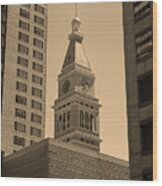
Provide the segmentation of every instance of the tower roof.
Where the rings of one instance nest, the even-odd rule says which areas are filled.
[[[62,70],[63,70],[70,65],[74,64],[78,64],[79,65],[87,68],[90,69],[90,65],[82,42],[83,41],[83,37],[82,32],[81,34],[79,27],[80,29],[81,22],[79,18],[80,17],[74,17],[72,21],[72,31],[70,35],[69,33],[69,44],[68,48],[64,61],[62,68]]]

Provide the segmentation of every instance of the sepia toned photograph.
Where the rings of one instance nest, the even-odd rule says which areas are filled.
[[[106,2],[31,4],[1,5],[1,177],[74,179],[115,180],[130,180],[151,181],[156,180],[157,171],[156,164],[157,158],[156,125],[157,110],[156,89],[157,66],[156,57],[156,3],[152,1],[130,1],[128,2]]]

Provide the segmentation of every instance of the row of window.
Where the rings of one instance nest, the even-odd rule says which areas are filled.
[[[23,79],[28,79],[28,73],[26,71],[19,69],[17,69],[17,77],[19,77]],[[40,77],[36,75],[32,75],[32,82],[36,84],[41,85],[43,84],[43,79]]]
[[[27,93],[27,84],[19,82],[16,82],[16,90],[26,93]],[[34,87],[32,87],[32,95],[37,97],[42,98],[42,90]]]
[[[135,35],[136,52],[136,58],[137,62],[142,62],[149,58],[151,58],[153,54],[153,38],[152,27],[148,27],[136,34]]]
[[[15,99],[16,103],[23,105],[27,105],[27,98],[16,94],[16,95]],[[34,100],[31,100],[31,106],[32,108],[37,110],[42,111],[42,103],[39,102]]]
[[[18,56],[17,63],[18,64],[25,67],[28,67],[28,59],[27,59],[23,57]],[[43,73],[43,65],[33,62],[33,64],[32,69],[37,72]]]
[[[21,118],[22,119],[26,119],[26,111],[21,109],[16,108],[15,111],[15,117]],[[31,113],[31,121],[34,123],[42,124],[42,116],[41,116],[37,114]]]
[[[59,131],[57,132],[64,130],[65,130],[70,127],[70,118],[71,114],[69,110],[68,112],[63,114],[64,115],[59,115],[58,118],[56,114],[55,116],[56,124],[56,131]]]
[[[34,15],[34,22],[42,26],[46,25],[45,24],[45,20],[43,18],[36,15]],[[19,15],[24,18],[26,19],[30,19],[30,12],[26,10],[22,9],[20,9],[20,11]]]
[[[21,44],[18,44],[18,52],[23,53],[21,54],[28,55],[29,53],[29,48],[28,47]],[[33,58],[43,61],[43,53],[39,52],[35,50],[33,50]],[[40,45],[39,40],[35,40],[37,43],[38,41],[37,45],[39,43],[39,47],[43,46],[43,43],[41,44]]]
[[[43,8],[41,5],[37,4],[34,5],[34,10],[42,14],[46,13],[45,12],[44,6]],[[31,8],[31,5],[30,4],[27,4],[23,5],[23,6],[29,9]]]
[[[135,22],[136,22],[142,19],[148,15],[152,14],[151,13],[152,7],[152,2],[150,1],[142,1],[144,2],[140,1],[142,2],[134,2],[134,18]]]
[[[29,43],[29,36],[27,34],[20,32],[19,33],[19,37],[18,35],[19,40],[23,41],[24,42]],[[33,41],[33,45],[39,48],[43,49],[43,41],[42,41],[38,39],[34,38]],[[21,44],[20,46],[22,46]]]
[[[20,20],[19,21],[19,27],[24,30],[29,31],[30,29],[30,24],[24,21]],[[35,34],[43,38],[44,36],[44,30],[42,30],[42,29],[35,26],[34,27],[34,34]]]

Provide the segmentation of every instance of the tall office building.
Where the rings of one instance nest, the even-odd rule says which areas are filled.
[[[47,6],[42,4],[31,5],[17,5],[1,6],[2,18],[1,17],[2,33],[1,31],[2,40],[1,46],[2,52],[2,69],[1,73],[2,81],[2,131],[2,150],[7,155],[19,150],[36,142],[44,138],[45,108],[45,97],[46,75],[46,62],[47,20]]]
[[[149,1],[140,1],[138,2],[127,2],[123,3],[123,15],[124,37],[125,60],[126,78],[127,106],[128,124],[129,152],[130,172],[130,179],[137,180],[153,180],[153,2]]]

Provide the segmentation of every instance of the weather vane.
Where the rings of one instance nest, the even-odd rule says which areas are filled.
[[[75,17],[78,17],[78,5],[79,4],[75,3]]]

